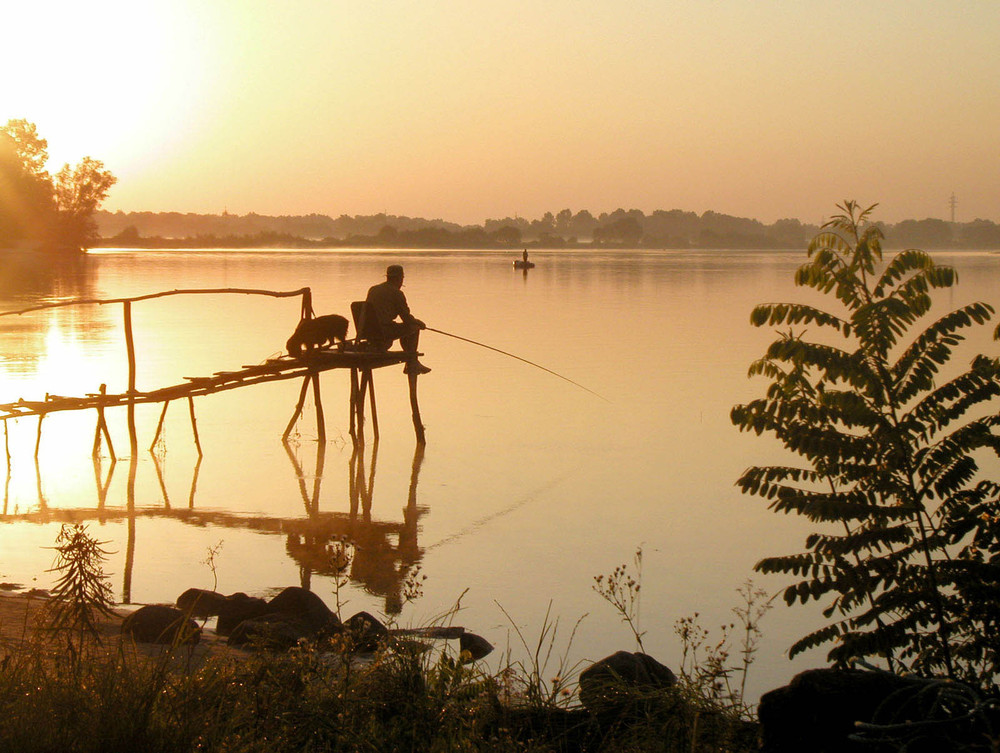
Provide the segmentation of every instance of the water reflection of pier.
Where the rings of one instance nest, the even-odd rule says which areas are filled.
[[[98,504],[95,508],[51,508],[39,493],[39,509],[28,513],[8,514],[6,498],[0,523],[28,522],[41,524],[97,521],[102,524],[124,521],[127,525],[127,546],[121,601],[130,603],[138,519],[169,519],[197,527],[215,526],[286,537],[286,552],[299,568],[300,584],[308,590],[313,576],[336,576],[340,543],[352,544],[353,557],[346,575],[366,592],[384,599],[385,614],[397,614],[401,609],[401,586],[424,553],[418,542],[418,522],[427,509],[417,505],[417,484],[424,451],[422,443],[417,445],[412,464],[408,494],[401,521],[378,520],[373,517],[373,504],[378,442],[372,445],[368,461],[364,445],[355,444],[349,461],[348,512],[321,511],[320,498],[326,458],[326,443],[317,443],[316,462],[310,489],[303,467],[289,443],[284,445],[295,473],[306,516],[291,518],[241,515],[237,513],[196,509],[195,500],[200,458],[195,462],[187,507],[172,507],[157,457],[152,454],[165,502],[162,508],[107,507],[106,495],[117,464],[113,459],[106,470],[97,458],[94,465]],[[129,461],[130,484],[134,484],[137,463]]]

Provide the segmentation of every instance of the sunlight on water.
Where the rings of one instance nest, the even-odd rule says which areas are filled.
[[[220,591],[264,594],[287,585],[306,584],[332,604],[330,544],[345,536],[356,543],[346,612],[400,613],[402,623],[426,624],[464,595],[456,621],[519,655],[515,626],[533,642],[548,608],[563,621],[554,654],[563,653],[571,624],[587,613],[570,652],[571,663],[631,648],[630,634],[592,590],[593,576],[609,572],[643,547],[642,626],[647,650],[669,665],[680,661],[674,621],[698,611],[709,629],[731,620],[736,591],[761,557],[800,549],[807,524],[772,514],[761,501],[741,498],[733,483],[747,465],[789,460],[768,440],[738,434],[729,423],[729,408],[757,396],[761,387],[744,376],[773,335],[749,327],[748,314],[756,302],[809,299],[792,285],[792,271],[805,259],[799,252],[534,252],[531,272],[513,271],[509,254],[463,251],[381,252],[350,251],[106,252],[93,255],[71,285],[57,276],[33,278],[29,293],[3,290],[2,310],[16,310],[61,297],[110,298],[189,288],[311,289],[316,314],[345,313],[394,261],[406,265],[405,293],[415,314],[430,326],[519,355],[605,396],[607,402],[540,369],[444,335],[424,331],[420,347],[434,372],[420,379],[420,407],[427,434],[426,451],[416,455],[406,379],[398,366],[375,372],[380,442],[355,455],[349,433],[347,371],[328,371],[320,379],[328,442],[319,447],[312,393],[286,447],[280,441],[300,391],[295,379],[194,398],[194,424],[186,400],[171,401],[154,446],[162,405],[139,405],[134,511],[128,507],[129,446],[124,407],[107,410],[108,426],[118,462],[113,464],[106,442],[98,463],[91,458],[97,418],[94,410],[54,413],[44,420],[36,465],[37,418],[8,421],[11,457],[0,523],[0,581],[45,587],[50,583],[51,547],[61,521],[85,520],[114,553],[108,565],[118,596],[136,602],[171,602],[188,586],[213,587],[206,551],[222,542],[216,562]],[[280,353],[299,316],[299,299],[240,295],[191,295],[137,302],[133,308],[137,389],[147,391],[262,362]],[[107,391],[123,392],[128,384],[122,305],[66,307],[0,318],[0,402]],[[811,659],[790,664],[781,656],[790,642],[818,624],[815,610],[778,606],[764,621],[765,642],[751,681],[753,694],[784,681]],[[990,297],[1000,256],[957,252],[942,256],[962,272],[962,283],[940,303],[947,308]],[[417,564],[426,576],[423,599],[401,606],[400,585]],[[972,347],[996,353],[986,331]],[[757,576],[754,581],[775,592],[783,581]]]

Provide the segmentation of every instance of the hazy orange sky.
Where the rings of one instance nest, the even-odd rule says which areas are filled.
[[[421,0],[35,0],[29,3],[1,0],[0,121],[27,117],[49,141],[52,169],[88,154],[103,161],[118,178],[106,209],[277,214],[401,214],[471,223],[516,214],[530,218],[564,209],[612,212],[615,208],[713,210],[772,222],[785,216],[818,223],[844,198],[880,203],[879,220],[949,216],[948,198],[955,192],[958,220],[1000,219],[1000,2],[974,1],[672,0]]]

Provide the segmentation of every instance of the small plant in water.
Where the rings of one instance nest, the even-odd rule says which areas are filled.
[[[206,557],[201,563],[209,567],[213,578],[213,591],[218,591],[217,558],[223,547],[223,542],[221,539],[217,544],[208,547]]]
[[[53,547],[57,553],[55,564],[49,571],[59,574],[52,593],[53,597],[46,619],[46,626],[54,632],[66,634],[70,651],[74,650],[74,635],[80,645],[86,635],[99,640],[97,625],[99,616],[109,616],[113,614],[113,593],[103,568],[104,561],[110,553],[102,547],[108,542],[100,542],[89,535],[84,524],[63,525]]]
[[[767,598],[767,592],[757,588],[749,578],[737,591],[743,602],[732,609],[739,621],[722,625],[717,639],[713,641],[709,630],[700,625],[698,613],[677,620],[674,629],[682,643],[681,675],[685,684],[698,695],[714,703],[720,704],[744,718],[752,718],[754,710],[745,700],[745,689],[750,666],[754,663],[762,633],[759,627],[760,620],[771,609],[774,596]],[[731,665],[731,638],[737,628],[742,634],[739,650],[740,664]]]
[[[744,701],[747,677],[758,650],[761,636],[760,621],[771,608],[774,597],[756,587],[749,578],[737,590],[742,602],[731,610],[738,620],[721,626],[718,637],[713,640],[710,631],[700,624],[698,613],[677,620],[674,629],[681,641],[682,652],[679,670],[682,684],[690,693],[715,707],[727,710],[745,719],[753,718],[754,709]],[[594,576],[593,590],[613,607],[632,631],[638,650],[645,653],[641,638],[646,634],[639,626],[643,552],[640,546],[634,554],[632,566],[622,563],[609,574]],[[731,642],[736,630],[742,635],[738,652],[739,664],[733,666]]]
[[[523,633],[509,613],[499,603],[495,602],[512,626],[527,658],[524,662],[510,662],[511,650],[507,651],[507,664],[498,676],[498,686],[507,704],[512,705],[524,704],[536,708],[546,708],[569,705],[572,693],[569,689],[572,680],[578,673],[579,663],[569,665],[568,658],[577,630],[587,614],[580,617],[572,628],[563,654],[557,658],[557,665],[554,671],[549,669],[559,630],[559,620],[551,618],[551,601],[549,604],[534,646],[529,645]]]

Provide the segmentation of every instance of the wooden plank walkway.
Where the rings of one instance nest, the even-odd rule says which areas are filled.
[[[157,403],[179,399],[208,395],[237,388],[275,381],[304,377],[330,370],[348,368],[364,371],[399,364],[405,364],[413,355],[401,351],[321,350],[299,358],[283,356],[255,365],[244,365],[239,370],[215,372],[211,377],[185,377],[186,382],[153,390],[118,393],[89,393],[83,397],[70,397],[47,394],[43,400],[20,400],[9,403],[0,403],[0,420],[42,415],[59,411],[92,409],[127,406],[131,401],[135,404]]]

